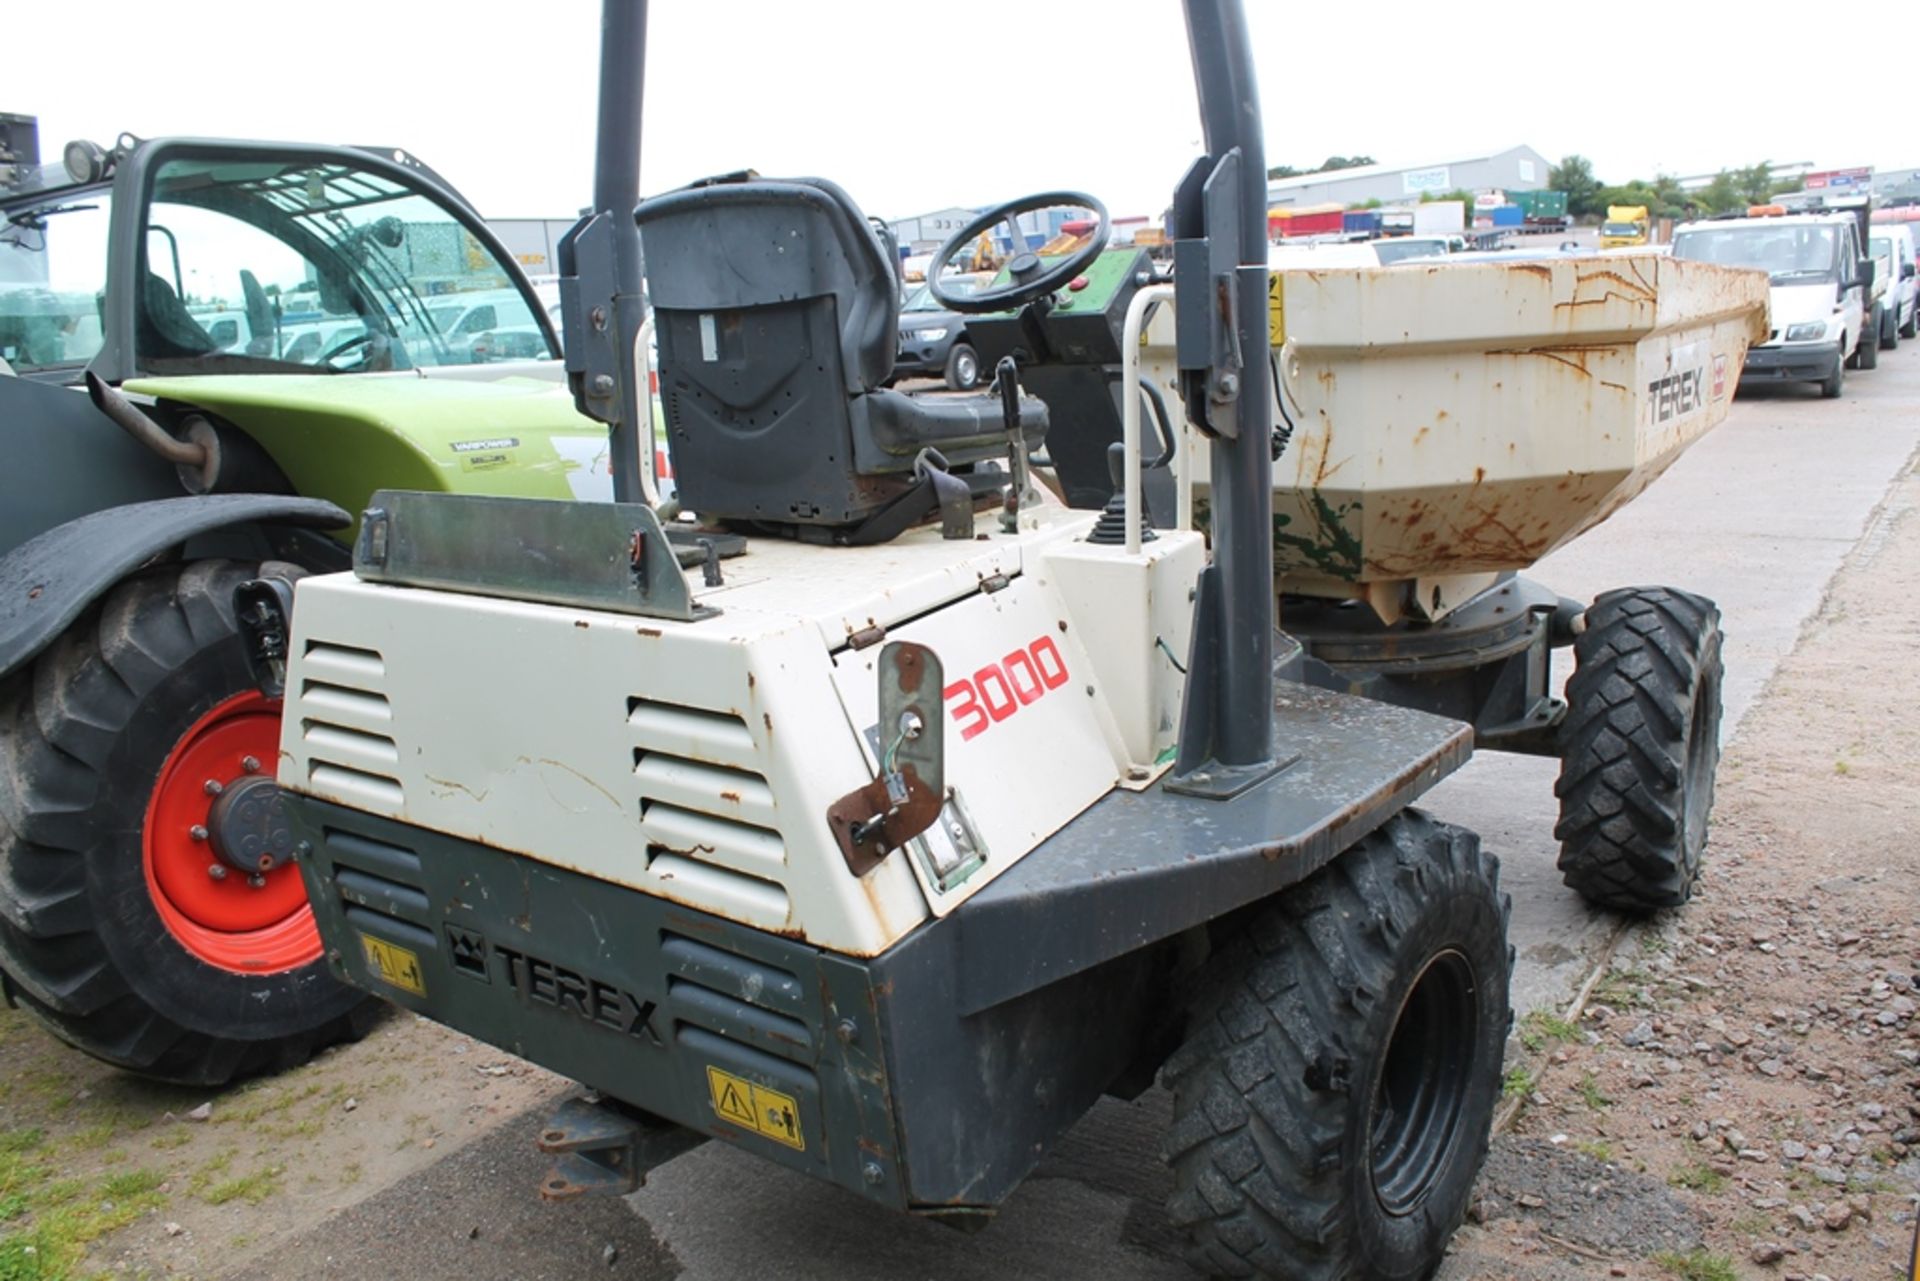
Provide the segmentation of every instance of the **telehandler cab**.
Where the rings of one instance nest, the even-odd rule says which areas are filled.
[[[252,687],[231,609],[235,586],[259,575],[344,570],[355,513],[378,485],[559,498],[608,496],[605,430],[577,413],[561,384],[558,340],[536,292],[468,204],[425,165],[400,150],[235,140],[121,136],[110,148],[77,141],[43,164],[32,119],[0,114],[0,515],[0,992],[80,1050],[142,1075],[203,1086],[287,1066],[368,1026],[374,1006],[330,975],[298,872],[259,844],[279,734],[279,705]],[[457,318],[475,316],[536,335],[545,359],[479,364]]]
[[[1504,546],[1461,561],[1486,581],[1321,556],[1316,587],[1344,574],[1373,625],[1334,613],[1311,653],[1275,629],[1275,553],[1313,540],[1275,517],[1274,466],[1290,439],[1274,398],[1273,338],[1311,354],[1313,327],[1268,271],[1264,150],[1252,52],[1240,0],[1183,2],[1207,149],[1173,189],[1171,273],[1098,233],[1066,259],[1016,254],[989,291],[955,299],[997,376],[987,397],[918,399],[888,389],[898,296],[892,251],[847,193],[828,181],[731,174],[638,200],[645,0],[606,0],[595,208],[562,247],[568,378],[584,409],[613,424],[613,504],[381,491],[362,517],[351,573],[249,584],[241,599],[256,676],[285,705],[279,771],[285,853],[303,869],[330,965],[344,980],[590,1085],[543,1129],[548,1198],[635,1190],[651,1167],[716,1138],[906,1212],[978,1226],[1095,1100],[1164,1082],[1173,1095],[1171,1212],[1202,1267],[1230,1276],[1415,1278],[1436,1269],[1484,1158],[1509,1023],[1508,901],[1476,836],[1411,806],[1471,755],[1477,717],[1535,751],[1567,712],[1546,690],[1546,652],[1581,632],[1581,612],[1511,578]],[[1586,309],[1612,327],[1580,349],[1636,413],[1648,396],[1634,363],[1707,360],[1748,340],[1755,294],[1735,273],[1631,278],[1617,280]],[[1712,420],[1704,411],[1619,463],[1594,446],[1576,512],[1527,548],[1574,534],[1628,498]],[[698,526],[658,508],[643,468],[639,231],[678,501]],[[992,209],[941,249],[928,278],[986,226],[1046,204],[1105,210],[1088,195],[1058,191]],[[1689,346],[1661,286],[1712,283],[1711,321]],[[1712,737],[1716,704],[1701,685],[1677,711],[1679,750]],[[1699,774],[1636,782],[1631,761],[1608,785],[1671,805]],[[1386,536],[1358,520],[1356,500],[1321,527],[1342,553]],[[1582,297],[1586,270],[1537,265],[1538,289]],[[1049,499],[1028,470],[1042,444],[1071,506]],[[1624,642],[1609,698],[1648,661]],[[1698,856],[1650,838],[1656,871]],[[1665,645],[1660,623],[1633,610],[1635,639]],[[1160,438],[1142,481],[1142,417]]]

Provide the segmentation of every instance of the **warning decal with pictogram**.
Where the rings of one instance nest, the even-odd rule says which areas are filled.
[[[798,1150],[805,1150],[797,1102],[793,1096],[752,1082],[712,1066],[706,1068],[713,1110],[721,1119]]]

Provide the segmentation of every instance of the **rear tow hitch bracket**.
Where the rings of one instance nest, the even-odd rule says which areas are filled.
[[[622,1108],[608,1102],[580,1096],[565,1101],[542,1128],[536,1142],[539,1151],[557,1158],[540,1184],[540,1197],[547,1202],[560,1202],[590,1195],[624,1196],[641,1188],[649,1171],[708,1140],[708,1136],[641,1110]]]

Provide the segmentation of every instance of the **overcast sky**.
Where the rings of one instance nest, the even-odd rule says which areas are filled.
[[[1006,0],[958,5],[911,0],[653,0],[641,182],[649,193],[736,168],[837,179],[868,212],[892,218],[1067,186],[1092,191],[1117,214],[1158,215],[1200,138],[1178,0]],[[1789,24],[1730,0],[1676,0],[1651,8],[1567,3],[1551,8],[1481,4],[1305,4],[1247,0],[1258,58],[1269,162],[1312,166],[1330,154],[1364,153],[1393,164],[1437,164],[1526,143],[1555,161],[1571,151],[1589,156],[1602,180],[1704,172],[1761,161],[1898,168],[1920,165],[1920,132],[1909,109],[1915,82],[1909,39],[1879,68],[1874,34],[1826,23],[1827,47],[1785,46]],[[267,3],[262,0],[14,0],[0,29],[0,109],[38,115],[47,159],[72,137],[197,134],[405,146],[439,169],[487,216],[571,216],[590,196],[599,5],[593,0],[389,0],[376,4]]]

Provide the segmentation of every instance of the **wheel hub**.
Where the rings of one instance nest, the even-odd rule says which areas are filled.
[[[1404,1216],[1418,1209],[1450,1160],[1459,1135],[1459,1120],[1474,1074],[1479,1029],[1473,970],[1463,954],[1449,949],[1430,960],[1406,996],[1392,1032],[1376,1085],[1368,1138],[1375,1195],[1386,1214]]]
[[[276,759],[281,707],[253,690],[223,700],[186,731],[169,753],[153,783],[142,836],[147,886],[156,911],[174,940],[203,962],[240,974],[274,973],[312,963],[323,951],[298,870],[289,866],[297,847],[266,763]]]
[[[246,876],[262,876],[292,861],[297,843],[281,802],[281,794],[275,780],[253,773],[224,788],[211,806],[207,824],[211,849],[225,865]]]

